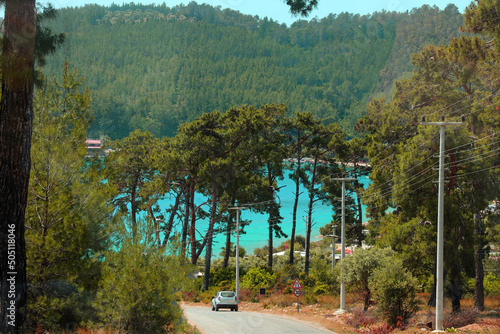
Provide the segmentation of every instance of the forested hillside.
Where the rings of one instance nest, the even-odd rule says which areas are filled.
[[[159,6],[127,5],[106,7],[95,5],[60,10],[57,20],[50,23],[55,32],[65,32],[67,39],[62,49],[50,58],[44,69],[46,75],[60,72],[65,61],[79,70],[92,91],[94,123],[88,136],[107,135],[113,139],[126,137],[134,129],[148,130],[157,136],[173,136],[177,131],[178,126],[204,113],[219,110],[224,111],[235,105],[249,104],[258,106],[269,103],[285,103],[291,114],[300,111],[311,111],[326,123],[339,122],[344,130],[351,134],[354,123],[364,115],[366,104],[373,95],[390,96],[393,81],[411,70],[409,56],[427,44],[444,44],[456,35],[463,18],[453,4],[442,11],[435,7],[424,6],[407,13],[382,12],[367,16],[344,13],[331,15],[321,20],[299,21],[288,27],[268,19],[243,15],[234,11],[194,3],[168,8],[165,4]]]

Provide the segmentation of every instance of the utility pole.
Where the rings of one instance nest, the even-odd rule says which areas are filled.
[[[240,210],[245,209],[247,208],[245,207],[232,207],[228,209],[232,209],[236,210],[237,215],[236,226],[236,233],[237,231],[236,238],[236,289],[235,287],[236,297],[239,304],[239,252],[239,224]]]
[[[334,178],[330,180],[337,181],[342,181],[342,212],[341,217],[342,215],[341,232],[341,263],[345,257],[345,181],[356,181],[356,178]],[[342,314],[346,312],[345,301],[345,283],[341,282],[340,299],[340,308],[334,314]]]
[[[435,125],[440,126],[440,141],[439,164],[438,208],[437,247],[436,274],[436,317],[435,332],[443,332],[443,287],[443,283],[444,239],[444,163],[445,139],[445,130],[446,126],[454,126],[463,125],[464,118],[462,115],[462,122],[445,122],[445,116],[441,115],[441,122],[425,122],[425,116],[422,116],[422,120],[421,125]]]
[[[332,230],[333,232],[331,236],[332,238],[332,271],[334,270],[335,262],[335,247],[336,229],[337,225],[336,224],[332,224]],[[329,236],[331,235],[326,235]]]

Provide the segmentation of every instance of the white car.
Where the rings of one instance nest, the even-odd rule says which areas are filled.
[[[222,308],[228,308],[232,310],[230,311],[238,311],[238,301],[235,292],[231,291],[219,291],[212,300],[212,311],[217,311]]]

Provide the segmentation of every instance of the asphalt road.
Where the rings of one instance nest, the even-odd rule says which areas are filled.
[[[230,310],[222,309],[218,311],[211,311],[211,308],[199,306],[183,306],[185,317],[204,334],[290,334],[299,333],[316,334],[333,333],[330,331],[313,327],[303,323],[277,316],[245,311],[240,309],[240,312],[231,312]]]

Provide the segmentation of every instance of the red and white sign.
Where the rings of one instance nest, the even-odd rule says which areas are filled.
[[[297,278],[294,283],[293,285],[293,289],[297,290],[298,288],[299,290],[303,287],[298,279],[299,278]]]
[[[302,293],[300,289],[294,289],[294,294],[296,297],[300,297]]]

